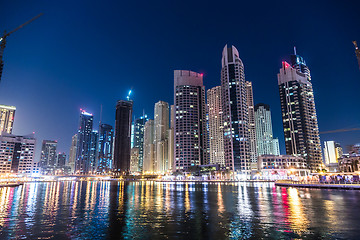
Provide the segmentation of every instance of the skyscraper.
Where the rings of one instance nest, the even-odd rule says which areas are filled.
[[[155,103],[154,112],[154,136],[155,158],[155,172],[163,173],[167,171],[169,167],[168,166],[169,162],[168,161],[168,140],[169,118],[169,103],[162,101],[158,101],[160,102]]]
[[[42,145],[41,155],[40,160],[40,166],[43,170],[44,172],[48,173],[52,173],[54,170],[56,166],[57,160],[57,152],[56,154],[57,148],[57,141],[49,140],[43,140]]]
[[[78,174],[86,174],[90,172],[91,170],[90,158],[91,138],[93,127],[93,116],[92,114],[85,111],[86,110],[81,110],[80,112],[79,125],[77,136],[77,144],[76,151],[77,149],[75,168],[75,172]]]
[[[97,172],[102,173],[106,173],[110,171],[112,167],[113,145],[113,139],[114,133],[113,128],[111,125],[105,124],[100,124],[99,127],[99,134],[98,149]]]
[[[142,172],[143,166],[143,155],[144,135],[144,129],[146,121],[148,120],[147,115],[144,114],[144,115],[134,121],[134,131],[133,135],[134,137],[133,148],[137,148],[138,150],[138,161],[137,166],[138,164],[137,171],[138,171]]]
[[[75,171],[76,156],[77,150],[77,134],[76,134],[72,137],[72,141],[69,154],[69,166],[71,170],[70,170],[73,174]]]
[[[280,95],[282,115],[284,132],[286,152],[289,155],[297,155],[306,159],[309,168],[314,171],[322,168],[322,161],[320,141],[317,118],[315,106],[314,94],[312,86],[310,72],[303,58],[295,53],[291,58],[292,66],[286,62],[283,62],[278,77],[278,82]]]
[[[33,135],[21,136],[14,135],[6,133],[3,133],[0,137],[0,149],[4,150],[0,152],[0,173],[12,173],[27,174],[27,175],[31,174],[33,166],[33,161],[35,152],[35,148],[36,140]]]
[[[207,98],[208,118],[209,134],[210,164],[218,164],[223,167],[225,167],[224,148],[223,140],[224,134],[223,114],[222,109],[221,90],[221,86],[217,86],[212,88],[207,91]]]
[[[89,171],[94,172],[92,173],[96,172],[98,163],[97,158],[98,160],[97,156],[98,138],[98,132],[95,130],[94,129],[91,133],[90,146],[90,156],[89,154],[90,166]]]
[[[150,119],[145,123],[144,132],[144,144],[143,148],[144,150],[143,169],[143,173],[153,173],[154,171],[154,124],[154,120]]]
[[[224,140],[225,164],[227,169],[243,174],[250,174],[250,143],[249,120],[246,85],[245,81],[244,66],[239,56],[238,50],[232,45],[229,49],[226,44],[223,50],[222,55],[222,68],[221,73],[222,95],[222,105],[224,121]]]
[[[246,86],[247,99],[248,111],[248,119],[249,133],[250,153],[251,168],[252,170],[256,170],[258,169],[257,164],[257,155],[258,157],[257,150],[257,145],[255,127],[255,119],[254,108],[253,93],[252,82],[248,81],[245,82]]]
[[[279,144],[278,139],[274,139],[273,136],[272,124],[270,106],[266,104],[260,103],[255,105],[255,120],[256,132],[257,148],[257,152],[259,156],[264,155],[280,155],[279,150]]]
[[[199,165],[208,162],[207,153],[206,115],[205,90],[203,83],[203,78],[202,74],[185,70],[174,70],[174,94],[175,116],[175,123],[174,134],[175,150],[174,155],[175,167],[174,171],[186,171],[189,167]]]
[[[14,120],[15,115],[16,107],[12,106],[0,105],[0,135],[4,132],[9,133],[7,134],[12,134],[12,132]]]
[[[132,117],[133,101],[119,100],[116,105],[115,128],[114,157],[114,161],[113,170],[116,175],[124,175],[129,173],[130,167],[130,162],[131,140],[131,127]]]

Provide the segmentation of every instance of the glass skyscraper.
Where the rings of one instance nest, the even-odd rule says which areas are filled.
[[[138,158],[137,171],[138,171],[142,172],[143,168],[143,160],[144,150],[143,152],[144,146],[144,130],[145,124],[148,120],[147,115],[144,115],[139,118],[135,119],[134,124],[134,131],[133,135],[134,137],[133,148],[138,148],[138,155],[137,153]]]
[[[97,165],[97,172],[102,173],[106,173],[111,170],[112,166],[113,140],[114,133],[113,128],[111,125],[105,124],[100,124],[99,127],[98,149],[97,158],[98,156]]]
[[[300,156],[306,159],[308,167],[313,171],[319,170],[323,167],[320,141],[318,124],[313,89],[311,81],[310,71],[303,58],[296,54],[296,51],[295,54],[291,56],[291,64],[283,62],[279,73],[278,74],[278,81],[281,105],[284,132],[286,152],[286,154]]]
[[[93,127],[93,116],[92,114],[85,111],[86,110],[81,110],[80,114],[78,131],[77,136],[77,145],[76,152],[77,150],[75,168],[75,173],[80,174],[88,174],[91,170],[90,157],[91,139]]]

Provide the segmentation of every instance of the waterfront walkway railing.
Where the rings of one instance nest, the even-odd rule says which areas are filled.
[[[293,180],[279,180],[275,182],[281,183],[292,184],[315,184],[320,185],[318,184],[326,185],[330,185],[328,184],[335,185],[333,184],[344,185],[360,185],[360,181],[353,181],[339,180],[327,181],[323,181],[309,180],[311,181],[305,180],[301,180],[297,181]]]

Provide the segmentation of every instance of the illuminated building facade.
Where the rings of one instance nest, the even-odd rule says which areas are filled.
[[[49,140],[43,140],[42,145],[40,160],[40,166],[45,174],[49,173],[53,173],[54,170],[56,166],[57,160],[57,141]]]
[[[190,167],[200,165],[208,162],[207,149],[206,113],[205,92],[205,88],[203,84],[203,75],[195,72],[184,70],[174,70],[174,104],[175,108],[174,141],[174,171],[185,171]]]
[[[97,172],[100,173],[107,173],[111,170],[112,166],[113,148],[113,139],[114,133],[113,128],[111,125],[105,124],[100,124],[99,127],[99,133],[98,148],[97,159],[98,157],[97,164]]]
[[[154,137],[155,157],[154,161],[155,172],[162,173],[166,172],[169,168],[168,147],[169,143],[168,141],[169,119],[169,103],[162,101],[158,101],[160,102],[155,103],[154,112]]]
[[[137,166],[138,164],[137,171],[138,171],[142,172],[143,166],[143,159],[144,151],[143,153],[144,139],[144,130],[145,124],[147,121],[148,120],[147,115],[144,115],[134,121],[134,131],[133,135],[134,137],[133,144],[133,148],[137,148],[138,150],[138,161]]]
[[[135,147],[133,147],[132,149],[131,147],[130,164],[130,171],[131,173],[135,173],[139,172],[139,148]]]
[[[93,116],[92,114],[85,111],[86,110],[81,110],[80,114],[79,125],[77,136],[77,143],[76,152],[75,173],[80,174],[88,174],[90,170],[91,172],[90,155],[91,141],[93,126]]]
[[[229,49],[226,44],[223,50],[222,57],[221,83],[222,85],[222,105],[224,124],[224,141],[225,163],[226,168],[231,171],[235,171],[239,174],[243,174],[250,175],[251,170],[250,151],[250,142],[249,117],[247,99],[247,93],[244,70],[244,66],[239,56],[238,50],[232,45]]]
[[[0,135],[4,132],[10,134],[12,134],[12,132],[14,120],[15,115],[16,107],[12,106],[2,105],[0,105]]]
[[[75,172],[76,152],[77,154],[77,134],[75,134],[72,138],[72,140],[69,155],[69,162],[68,164],[70,168],[70,172],[73,173]]]
[[[254,100],[253,102],[253,91],[252,82],[248,81],[245,82],[246,86],[247,105],[248,107],[248,120],[249,136],[249,140],[250,154],[251,170],[257,170],[257,155],[258,157],[257,150],[257,143],[255,125]]]
[[[144,151],[143,168],[143,172],[144,174],[153,173],[154,171],[154,160],[155,156],[154,152],[154,120],[150,119],[145,123],[144,132],[144,145],[143,147]]]
[[[33,135],[24,136],[20,136],[4,133],[0,137],[0,173],[14,173],[30,175],[32,173],[33,165],[33,161],[35,153],[35,147],[36,141]]]
[[[325,165],[331,173],[332,172],[337,172],[337,171],[339,168],[339,159],[342,158],[343,154],[343,150],[340,145],[341,144],[334,142],[336,141],[325,141],[324,144],[324,155]]]
[[[128,101],[124,100],[119,100],[116,105],[115,128],[114,153],[114,158],[113,170],[116,175],[125,175],[129,173],[130,169],[131,140],[131,128],[132,120],[133,102],[129,100]]]
[[[207,102],[208,116],[209,146],[209,150],[210,164],[219,164],[220,166],[225,167],[224,150],[223,139],[224,135],[223,128],[224,128],[223,121],[223,117],[221,95],[221,86],[217,86],[212,88],[207,91]]]
[[[270,106],[266,104],[260,103],[255,105],[255,120],[256,132],[257,148],[257,152],[259,156],[264,155],[280,155],[279,148],[279,143],[278,139],[273,139],[273,133],[271,115]]]
[[[300,156],[307,160],[308,167],[312,172],[322,168],[322,158],[317,118],[315,105],[314,94],[312,86],[310,72],[303,59],[295,53],[291,58],[292,65],[286,62],[282,62],[282,67],[278,76],[278,81],[280,96],[283,124],[286,150],[286,154],[291,155]]]
[[[99,136],[97,131],[95,130],[94,129],[91,133],[90,146],[90,156],[89,154],[90,167],[89,171],[94,172],[92,173],[96,172],[98,163],[97,160],[97,156],[98,138]]]

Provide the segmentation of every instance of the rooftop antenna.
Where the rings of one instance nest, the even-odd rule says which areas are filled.
[[[294,46],[294,55],[297,55],[296,48],[296,46]]]

